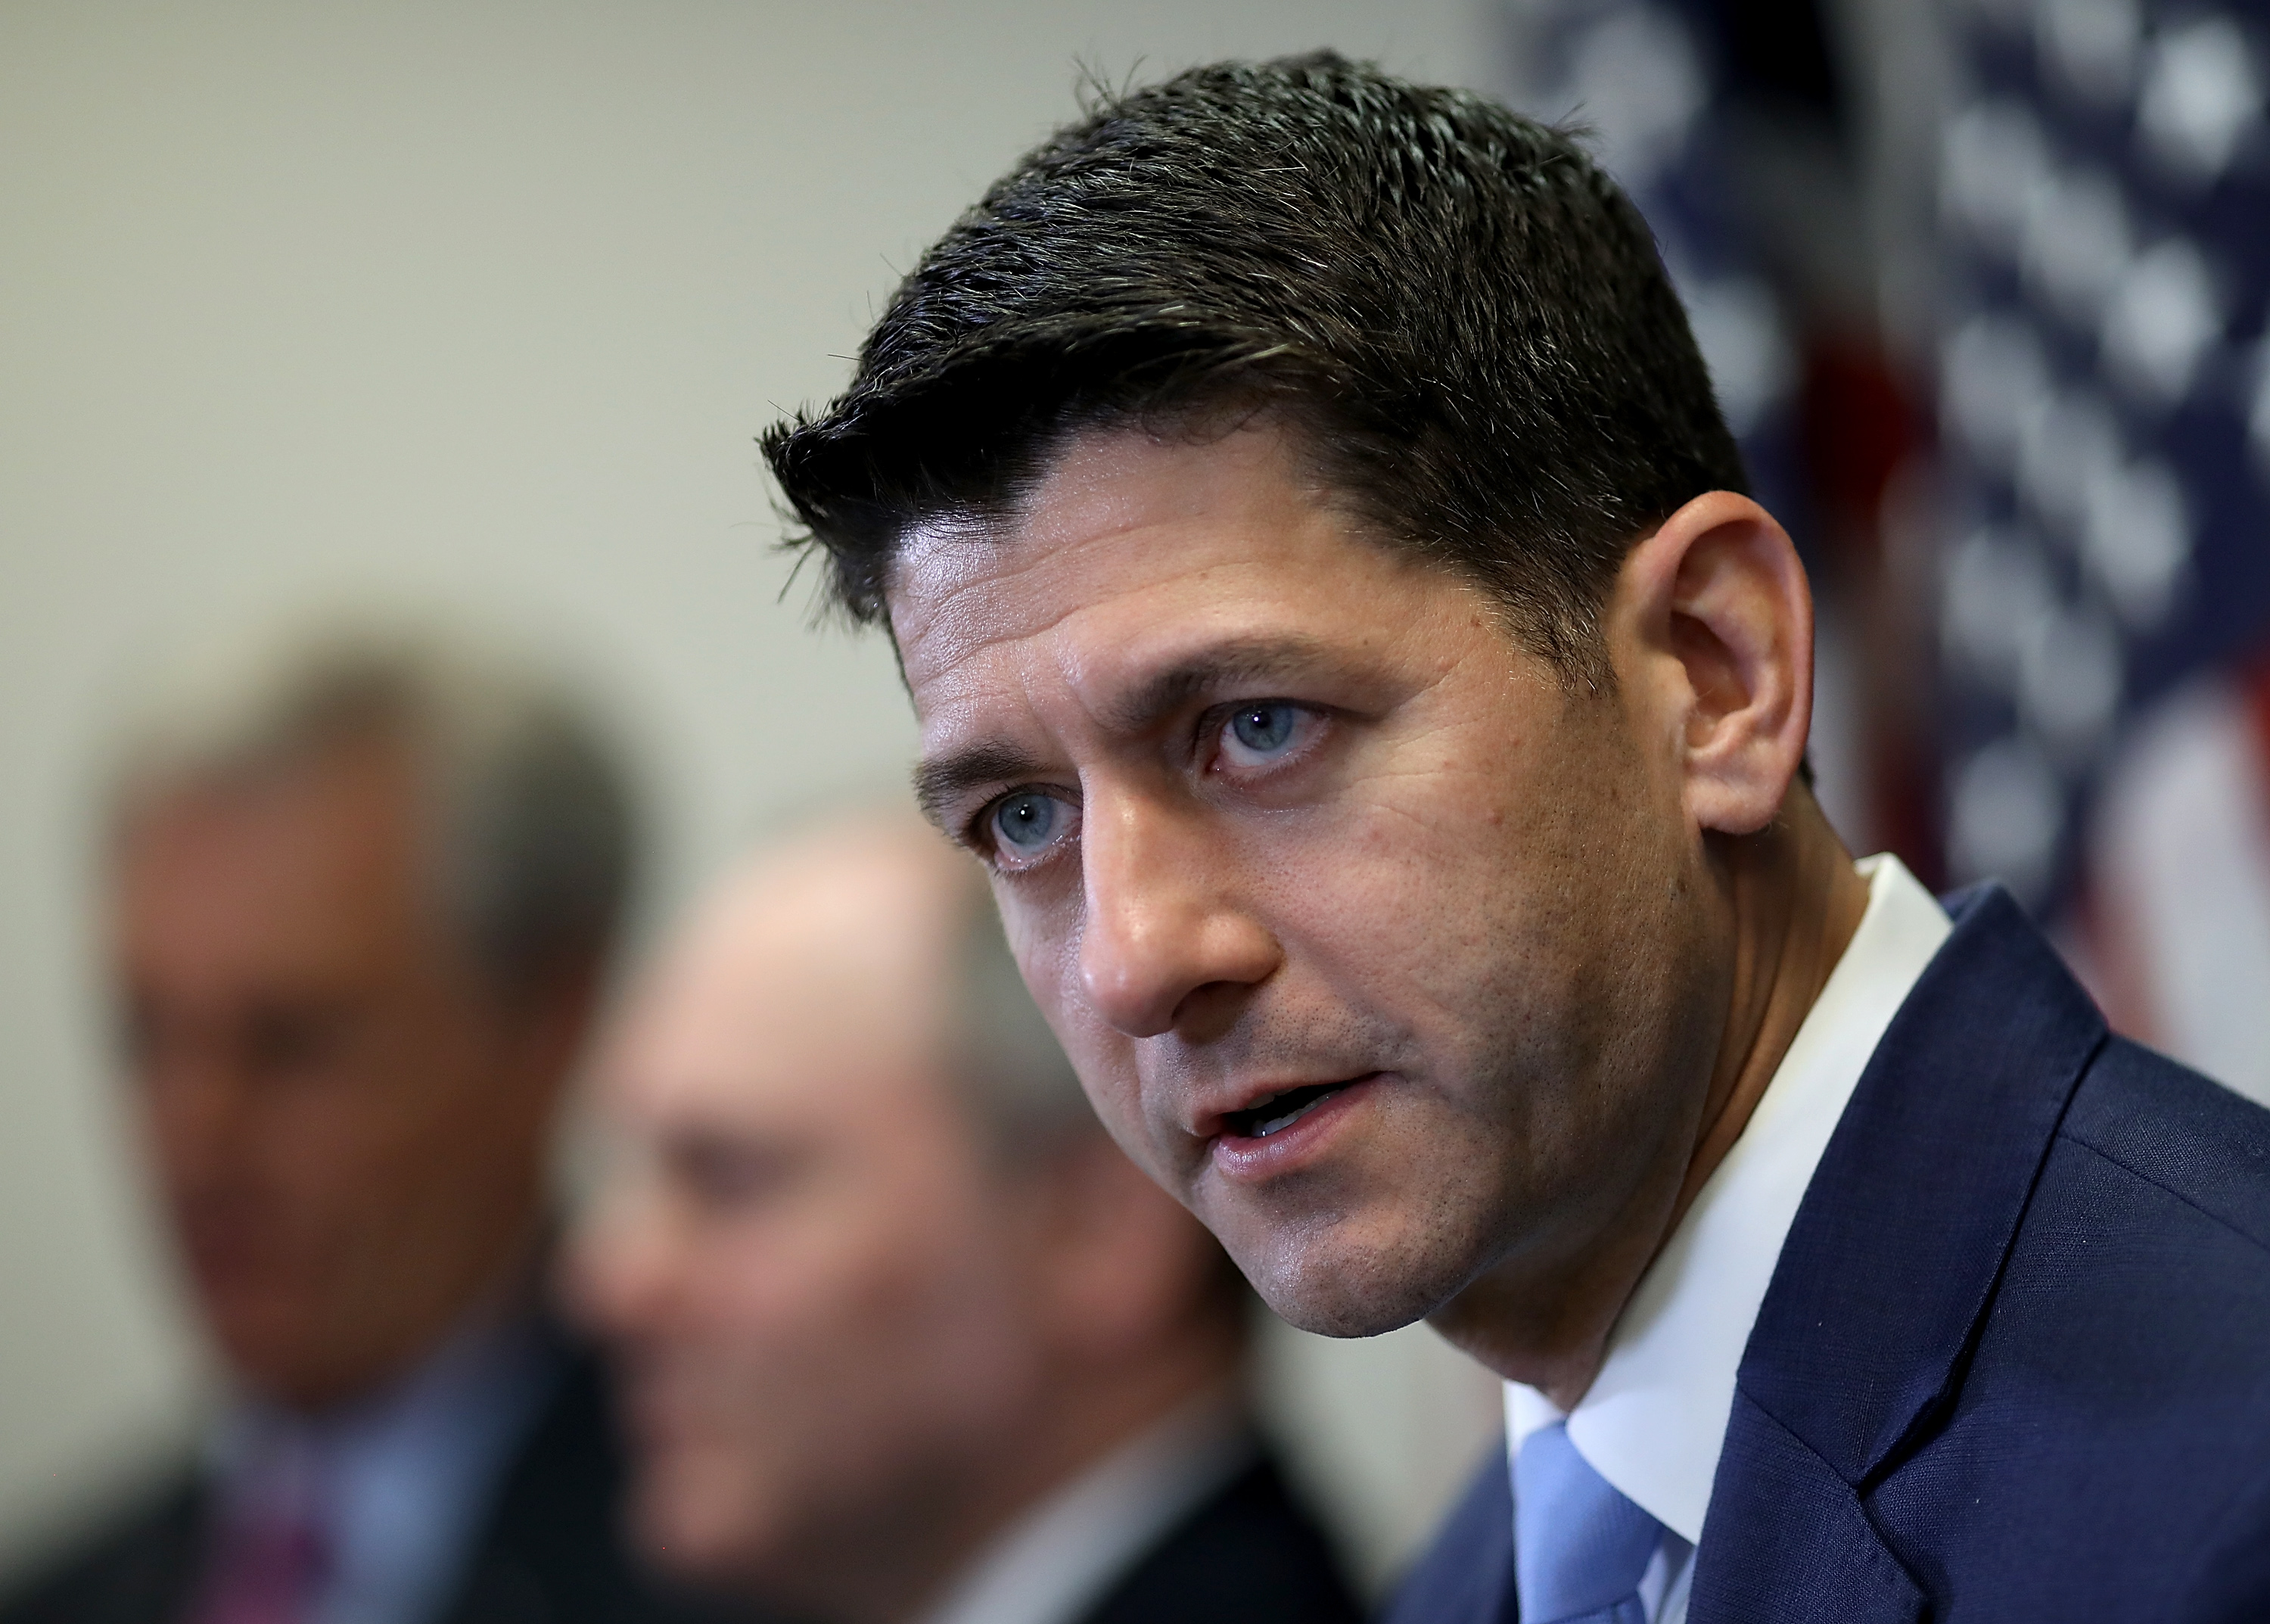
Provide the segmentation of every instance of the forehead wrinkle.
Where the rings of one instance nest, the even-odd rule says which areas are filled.
[[[1090,467],[1076,456],[1068,456],[1016,514],[999,523],[947,518],[915,524],[906,531],[885,590],[903,670],[908,644],[946,642],[948,653],[924,662],[931,669],[960,664],[981,649],[1005,641],[1042,637],[1111,589],[1109,578],[1130,559],[1148,556],[1140,538],[1155,530],[1179,536],[1197,522],[1204,528],[1221,522],[1185,483],[1169,486],[1163,508],[1157,492],[1132,496],[1116,488],[1124,477],[1116,469]],[[1052,595],[1065,599],[1048,618],[1000,635],[983,636],[990,594],[1013,589],[1020,579],[1055,569],[1065,577],[1029,589],[1042,604]],[[898,624],[901,607],[912,612],[903,636]],[[1101,567],[1082,560],[1100,552],[1106,561]],[[973,593],[982,595],[973,606],[963,602]]]
[[[909,666],[909,653],[919,656],[912,662],[921,671],[908,670],[910,691],[929,687],[987,650],[1042,640],[1088,605],[1084,595],[1070,594],[1044,619],[986,633],[990,603],[984,598],[956,610],[968,595],[997,590],[1018,575],[1050,563],[1049,551],[1010,538],[989,538],[984,544],[998,552],[1024,554],[1022,561],[1011,569],[953,568],[932,554],[922,574],[931,577],[919,588],[911,587],[902,573],[890,589],[894,600],[914,609],[916,623],[901,631],[894,621],[894,635],[900,646],[902,671]]]

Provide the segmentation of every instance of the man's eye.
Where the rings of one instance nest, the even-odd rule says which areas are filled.
[[[1223,755],[1233,766],[1248,767],[1264,765],[1282,756],[1301,735],[1305,714],[1301,708],[1287,701],[1272,701],[1245,704],[1231,714],[1221,730],[1220,744]]]
[[[352,1045],[354,1022],[349,1012],[326,1005],[285,1005],[256,1011],[245,1022],[239,1034],[241,1060],[256,1074],[274,1081],[308,1080],[328,1071],[336,1072]]]
[[[806,1169],[804,1158],[784,1148],[748,1146],[703,1139],[671,1147],[668,1154],[681,1188],[698,1205],[714,1212],[743,1211],[773,1200],[788,1190]]]
[[[1056,797],[1037,791],[1021,791],[1011,794],[997,803],[988,820],[997,851],[1014,861],[1036,857],[1067,832],[1072,818],[1071,807]]]

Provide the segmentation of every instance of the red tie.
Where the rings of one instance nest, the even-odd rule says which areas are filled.
[[[310,1624],[315,1600],[328,1568],[329,1554],[322,1529],[308,1516],[288,1511],[255,1511],[231,1521],[225,1528],[198,1605],[191,1616],[194,1624]]]

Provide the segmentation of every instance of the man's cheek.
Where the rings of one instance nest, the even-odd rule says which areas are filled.
[[[1075,1068],[1100,1121],[1124,1152],[1155,1178],[1163,1178],[1165,1170],[1160,1165],[1160,1152],[1142,1096],[1139,1075],[1119,1045],[1109,1045],[1102,1053],[1074,1054]]]
[[[1027,989],[1053,1033],[1085,1080],[1089,1076],[1086,1051],[1094,1045],[1090,1034],[1093,1015],[1086,1003],[1079,970],[1076,933],[1051,928],[1050,917],[1002,897],[997,889],[1004,932]]]
[[[1104,1125],[1124,1147],[1143,1135],[1143,1111],[1139,1082],[1109,1055],[1076,1057],[1075,1064],[1091,1103]]]

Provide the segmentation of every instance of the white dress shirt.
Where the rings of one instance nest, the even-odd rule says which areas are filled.
[[[1613,1330],[1603,1368],[1567,1419],[1569,1440],[1597,1472],[1665,1526],[1665,1537],[1640,1588],[1650,1624],[1684,1624],[1694,1551],[1700,1540],[1744,1350],[1798,1207],[1850,1098],[1887,1027],[1952,928],[1943,908],[1896,858],[1884,854],[1857,864],[1871,890],[1864,916],[1744,1129],[1643,1277]],[[1506,1384],[1509,1451],[1563,1413],[1532,1387]]]
[[[1093,1605],[1145,1555],[1157,1540],[1251,1462],[1257,1447],[1237,1395],[1219,1390],[1183,1407],[1111,1454],[1020,1517],[965,1570],[923,1624],[1066,1624]]]

